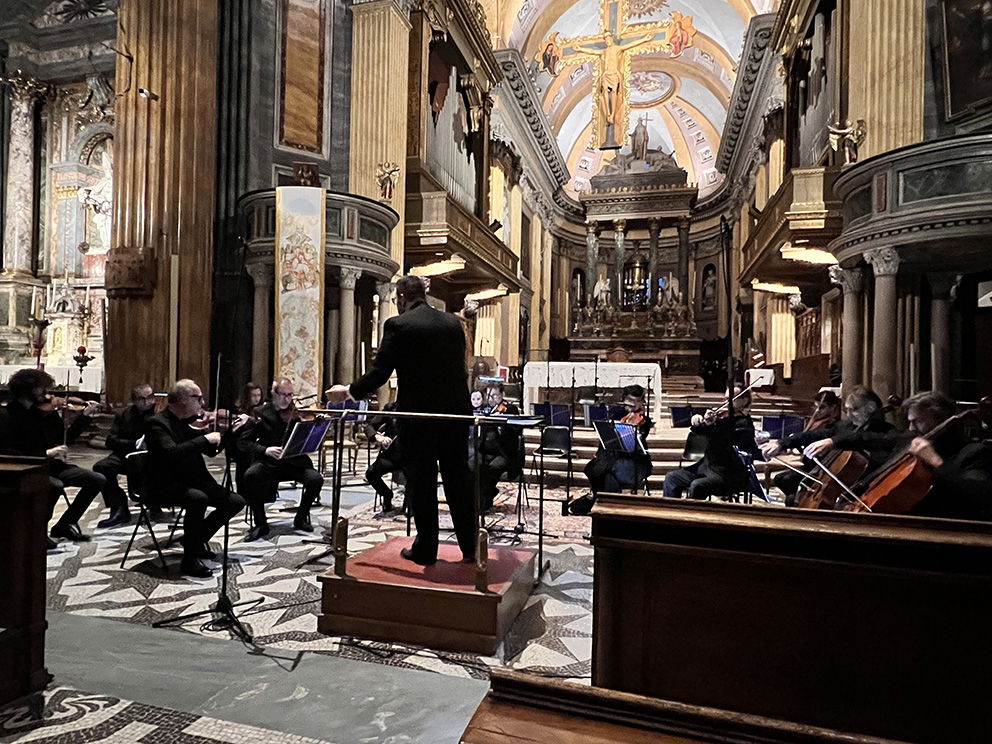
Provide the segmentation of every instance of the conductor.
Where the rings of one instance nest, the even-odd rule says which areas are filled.
[[[397,281],[397,300],[399,315],[385,321],[382,340],[371,369],[349,386],[335,385],[325,393],[331,402],[341,402],[347,398],[361,399],[385,384],[395,369],[398,377],[397,410],[412,412],[471,415],[471,409],[465,362],[465,338],[460,321],[452,314],[436,310],[427,304],[424,284],[419,277],[405,276]],[[435,420],[399,419],[398,426],[406,460],[407,491],[417,531],[412,547],[401,551],[402,557],[421,565],[436,563],[438,547],[438,520],[437,477],[439,468],[456,536],[465,561],[473,561],[475,557],[475,508],[469,487],[468,450],[468,422]]]

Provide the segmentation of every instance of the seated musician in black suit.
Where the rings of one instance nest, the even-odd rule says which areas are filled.
[[[498,483],[504,472],[510,480],[518,478],[522,472],[523,464],[521,448],[521,430],[516,427],[489,424],[481,426],[479,434],[479,456],[475,459],[474,466],[479,467],[480,487],[482,506],[484,511],[491,509],[498,492]],[[503,382],[490,382],[482,391],[484,398],[484,408],[489,415],[519,415],[519,409],[516,405],[505,400]]]
[[[146,496],[149,503],[156,506],[182,506],[185,510],[181,572],[189,576],[204,578],[212,576],[212,570],[200,561],[213,558],[208,542],[219,529],[244,507],[244,499],[236,493],[221,486],[207,470],[203,455],[213,456],[226,446],[233,445],[230,436],[224,441],[219,431],[204,432],[193,426],[202,412],[202,394],[198,385],[191,379],[181,379],[169,390],[167,410],[150,418],[147,423],[146,444],[148,452],[144,473]],[[244,424],[244,418],[240,417],[232,425],[232,433]],[[210,515],[206,516],[207,507],[214,508]]]
[[[818,439],[804,448],[804,456],[821,459],[833,449],[860,451],[870,462],[862,480],[868,479],[884,465],[898,448],[905,445],[905,440],[900,434],[884,417],[885,409],[878,395],[866,387],[854,387],[845,400],[845,419],[839,423],[829,437]]]
[[[131,393],[131,405],[116,414],[105,443],[111,454],[94,464],[93,470],[106,478],[106,486],[103,492],[107,507],[111,510],[109,518],[99,522],[97,527],[106,528],[129,524],[131,517],[126,494],[118,482],[118,477],[125,472],[125,457],[136,450],[138,441],[145,435],[147,422],[154,413],[155,401],[152,387],[146,383],[136,386]]]
[[[379,448],[378,455],[365,471],[365,478],[372,486],[382,501],[382,514],[395,511],[393,503],[393,490],[384,482],[384,476],[390,473],[402,476],[402,446],[396,420],[388,416],[380,414],[370,416],[367,422],[366,429],[368,437],[376,442]],[[396,402],[389,402],[382,409],[387,412],[396,409]]]
[[[906,401],[909,443],[907,451],[918,459],[932,473],[932,485],[926,495],[909,513],[917,515],[959,519],[992,520],[992,441],[986,440],[973,441],[968,437],[964,425],[953,425],[933,437],[933,430],[957,413],[957,406],[945,396],[937,392],[922,392]]]
[[[589,481],[593,493],[577,498],[571,503],[569,510],[572,514],[583,515],[588,513],[592,506],[596,495],[601,492],[617,492],[637,486],[650,475],[652,464],[646,449],[646,439],[653,425],[645,410],[645,392],[643,386],[635,384],[624,388],[622,392],[623,404],[626,411],[618,421],[637,426],[640,439],[645,446],[645,453],[636,452],[628,454],[609,451],[600,446],[592,460],[583,469]]]
[[[60,412],[56,407],[49,392],[54,383],[53,378],[44,371],[35,369],[22,369],[14,373],[8,382],[10,400],[0,411],[0,454],[45,457],[51,484],[49,503],[49,520],[65,485],[80,488],[69,506],[51,530],[51,537],[79,541],[88,541],[90,537],[79,531],[78,522],[96,495],[105,487],[106,479],[99,473],[68,463],[68,448],[89,425],[98,405],[94,402],[89,403],[76,420],[67,428]],[[49,549],[55,546],[49,540]]]
[[[311,505],[319,498],[324,479],[316,470],[309,455],[297,455],[281,460],[282,446],[286,441],[291,424],[301,419],[295,408],[293,382],[286,378],[276,378],[271,389],[271,401],[256,408],[253,421],[246,425],[239,440],[239,451],[252,454],[253,461],[243,475],[244,495],[252,511],[254,524],[245,541],[254,541],[270,534],[264,505],[277,499],[278,482],[293,480],[302,483],[302,495],[299,508],[294,519],[294,529],[313,532],[310,516]]]
[[[717,410],[709,410],[704,415],[696,414],[691,419],[691,431],[707,438],[703,457],[691,466],[670,472],[666,476],[664,482],[664,496],[671,498],[680,498],[687,494],[691,499],[705,499],[716,495],[727,497],[748,488],[749,470],[733,447],[760,459],[755,440],[755,429],[748,411],[751,404],[750,392],[742,392],[740,386],[734,386],[733,415],[720,416]]]

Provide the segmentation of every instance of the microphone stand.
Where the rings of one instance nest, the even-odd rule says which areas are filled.
[[[263,597],[233,604],[228,594],[229,550],[229,519],[224,521],[221,578],[216,602],[211,608],[157,621],[152,623],[154,628],[166,627],[200,617],[209,616],[216,616],[214,620],[204,625],[205,630],[228,630],[245,644],[253,644],[253,636],[236,615],[234,608],[249,605],[254,607],[264,601]],[[230,498],[232,487],[230,442],[222,443],[225,454],[225,471],[221,486]],[[222,354],[218,353],[215,389],[215,404],[220,400],[219,391],[220,370]],[[234,436],[235,432],[228,430],[228,436]]]

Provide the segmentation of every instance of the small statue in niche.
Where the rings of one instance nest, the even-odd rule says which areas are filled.
[[[294,179],[297,185],[303,187],[320,187],[319,167],[314,163],[303,161],[298,161],[293,163]]]
[[[845,120],[843,127],[838,124],[828,125],[829,142],[831,149],[837,152],[843,148],[844,165],[858,162],[858,148],[865,139],[867,134],[866,122],[862,119],[858,119],[855,125],[851,124],[850,120]]]
[[[398,164],[389,162],[385,162],[378,165],[376,171],[375,176],[380,193],[380,199],[386,201],[391,201],[393,197],[394,192],[398,179],[400,168]]]
[[[609,280],[604,276],[600,276],[594,285],[593,294],[594,301],[597,308],[606,307],[611,304],[611,290]]]

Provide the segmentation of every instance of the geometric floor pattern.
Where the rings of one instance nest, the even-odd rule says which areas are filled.
[[[106,744],[131,744],[138,742],[161,744],[299,744],[331,744],[316,739],[274,731],[126,700],[108,695],[92,694],[64,687],[56,687],[0,710],[0,743],[56,744],[74,742],[100,742]]]
[[[294,532],[291,513],[278,511],[298,499],[298,491],[282,489],[279,502],[269,505],[271,531],[270,538],[250,543],[242,542],[248,527],[240,514],[231,521],[228,596],[235,602],[258,601],[258,605],[239,608],[239,617],[251,632],[258,646],[334,655],[370,662],[485,679],[494,665],[588,684],[591,668],[592,549],[581,536],[590,527],[588,518],[551,516],[558,502],[547,503],[545,529],[558,537],[545,539],[545,560],[551,563],[494,657],[448,652],[348,637],[326,636],[315,631],[320,592],[316,576],[329,569],[329,562],[299,565],[328,546],[304,542],[320,536]],[[140,530],[124,569],[119,566],[134,525],[98,531],[94,523],[105,514],[94,505],[81,521],[81,528],[94,539],[86,543],[62,543],[48,554],[48,607],[55,610],[148,625],[159,620],[207,609],[217,600],[220,570],[210,579],[192,579],[178,574],[179,544],[165,551],[170,570],[164,572],[145,529]],[[372,510],[370,489],[367,501],[341,513],[349,518],[349,552],[353,555],[387,539],[407,534],[405,519],[377,519]],[[503,484],[496,510],[497,526],[517,524],[515,485]],[[330,494],[321,495],[325,506],[315,506],[311,516],[316,527],[330,522]],[[206,628],[208,617],[175,626],[177,630],[222,637]],[[508,535],[525,547],[537,547],[537,536],[512,532]],[[536,498],[524,512],[528,529],[536,527]],[[167,537],[170,523],[167,518],[155,526],[160,543]],[[442,504],[441,527],[450,522]],[[507,539],[497,531],[493,536],[494,543]],[[219,553],[220,536],[211,545]],[[344,486],[352,494],[358,483]]]

